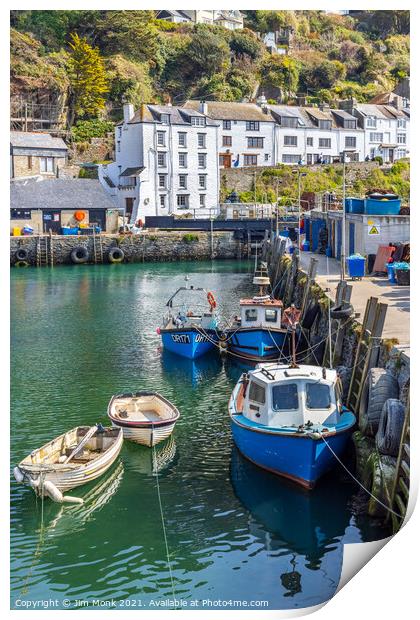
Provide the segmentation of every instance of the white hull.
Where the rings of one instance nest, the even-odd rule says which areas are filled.
[[[168,438],[172,434],[175,424],[175,420],[173,423],[163,427],[145,428],[133,428],[121,427],[112,420],[112,425],[123,430],[124,439],[143,445],[151,447]]]

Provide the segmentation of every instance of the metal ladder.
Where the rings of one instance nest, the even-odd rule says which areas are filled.
[[[97,239],[97,235],[95,231],[95,228],[93,228],[93,253],[94,263],[97,264],[99,263],[103,263],[103,254],[102,239],[99,233],[99,239]]]
[[[36,257],[36,263],[38,267],[47,266],[49,262],[48,251],[48,239],[46,236],[39,234],[37,242]]]
[[[410,476],[410,405],[408,400],[406,410],[404,423],[398,457],[397,458],[396,472],[392,494],[392,507],[396,514],[392,513],[393,531],[397,531],[401,526],[405,517],[409,498]]]
[[[366,307],[362,326],[358,341],[347,399],[347,406],[357,415],[359,409],[363,385],[366,379],[369,370],[377,365],[380,351],[380,342],[382,335],[388,304],[378,303],[378,298],[372,297],[368,301]]]
[[[323,359],[323,366],[327,368],[329,366],[334,367],[338,364],[341,357],[344,342],[345,328],[347,323],[347,319],[331,319],[331,343],[330,340],[330,334],[328,334]],[[335,298],[335,306],[339,306],[344,302],[351,302],[352,286],[343,280],[338,283]],[[330,359],[330,347],[331,349],[331,361]],[[329,288],[325,291],[328,292]]]

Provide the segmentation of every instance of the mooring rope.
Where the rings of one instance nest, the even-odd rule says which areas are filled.
[[[44,478],[45,474],[41,472],[40,477],[41,503],[41,522],[38,540],[33,556],[32,561],[20,592],[20,596],[25,596],[28,592],[28,584],[29,580],[33,573],[35,567],[38,562],[41,555],[42,546],[44,542],[45,533],[44,520]],[[37,495],[36,500],[37,502]]]
[[[352,473],[345,465],[338,456],[329,444],[321,434],[321,437],[324,442],[336,459],[344,469],[359,486],[380,505],[385,508],[385,509],[399,518],[403,519],[404,517],[385,504],[378,498],[371,493]]]
[[[172,568],[170,557],[166,529],[164,517],[163,508],[160,490],[159,479],[158,467],[156,465],[156,471],[154,472],[156,479],[156,484],[158,500],[160,513],[165,546],[167,559],[167,563],[169,571],[170,577],[173,600],[175,605],[176,596],[175,595],[175,589]],[[157,459],[156,454],[155,445],[152,446],[153,454],[153,461],[157,464]]]

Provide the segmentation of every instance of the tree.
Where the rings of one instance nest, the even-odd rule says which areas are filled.
[[[86,117],[96,117],[105,108],[105,99],[104,95],[108,92],[108,81],[103,59],[101,57],[98,48],[91,47],[85,38],[80,38],[77,34],[72,33],[70,45],[71,51],[68,63],[68,71],[70,82],[70,124],[72,125],[75,117],[81,118]]]
[[[268,87],[276,87],[290,94],[296,92],[299,80],[299,66],[298,62],[289,56],[267,56],[261,66],[260,70],[262,85]]]
[[[240,32],[234,32],[229,42],[229,46],[236,56],[241,56],[246,55],[254,60],[261,56],[263,50],[263,46],[251,31],[244,31]]]
[[[227,67],[229,63],[229,47],[224,39],[204,26],[199,25],[196,30],[192,35],[189,44],[186,49],[185,56],[182,61],[183,66],[187,69],[186,73],[188,77],[193,79],[200,78],[204,76],[210,77],[214,74],[223,72]]]

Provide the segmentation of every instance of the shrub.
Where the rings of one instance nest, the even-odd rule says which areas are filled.
[[[114,127],[113,122],[97,119],[90,120],[86,120],[78,121],[71,131],[73,139],[76,143],[89,142],[91,138],[98,137],[98,138],[105,137],[107,133],[112,132]]]
[[[182,241],[185,243],[191,243],[196,242],[199,240],[199,236],[197,234],[187,233],[189,234],[185,234],[182,238]]]

